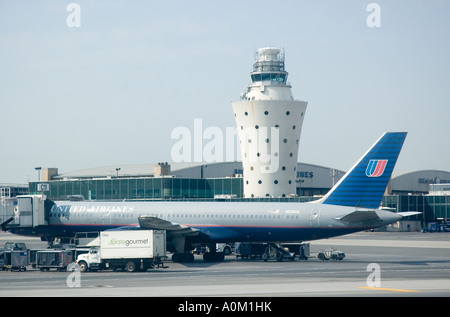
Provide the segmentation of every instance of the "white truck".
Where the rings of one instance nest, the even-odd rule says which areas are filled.
[[[161,265],[163,260],[166,256],[166,232],[162,230],[124,230],[122,231],[105,231],[100,233],[99,245],[91,247],[89,253],[82,254],[77,257],[77,262],[81,272],[102,270],[109,269],[121,269],[129,272],[144,271],[157,265]]]

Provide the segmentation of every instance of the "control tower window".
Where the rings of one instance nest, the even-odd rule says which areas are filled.
[[[285,82],[286,80],[286,74],[278,73],[272,73],[271,76],[271,80],[277,82]]]
[[[260,73],[258,74],[252,74],[251,77],[253,82],[262,81],[284,82],[286,81],[286,74],[282,73]]]
[[[271,80],[271,75],[273,74],[269,73],[265,73],[261,74],[262,76],[262,80],[265,81]]]
[[[255,74],[251,75],[251,77],[253,82],[257,81],[261,81],[262,79],[260,78],[262,78],[261,74]]]

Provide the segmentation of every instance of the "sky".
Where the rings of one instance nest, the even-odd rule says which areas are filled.
[[[204,0],[126,1],[0,0],[0,132],[2,139],[0,154],[0,183],[25,183],[38,180],[35,167],[55,167],[62,173],[95,167],[172,162],[171,150],[177,141],[171,136],[174,129],[185,127],[194,133],[194,123],[201,121],[203,130],[213,126],[224,132],[235,124],[231,105],[248,86],[255,52],[259,47],[274,46],[285,49],[286,65],[294,98],[308,102],[300,140],[299,161],[347,171],[385,131],[407,131],[408,135],[396,166],[396,172],[431,169],[450,171],[450,1],[444,0],[396,0],[370,1],[354,0],[208,1]],[[240,151],[236,150],[236,159],[240,160]]]

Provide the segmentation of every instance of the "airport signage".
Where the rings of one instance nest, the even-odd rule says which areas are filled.
[[[37,186],[37,191],[41,191],[41,192],[45,191],[49,191],[50,189],[50,187],[48,183],[38,183]]]

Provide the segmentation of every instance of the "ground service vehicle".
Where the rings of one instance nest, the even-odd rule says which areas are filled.
[[[319,251],[318,256],[318,258],[321,260],[331,260],[329,259],[336,260],[341,260],[345,258],[345,253],[341,251],[334,249],[326,249]]]
[[[25,251],[19,250],[3,250],[1,251],[0,252],[0,270],[11,270],[26,271],[26,267],[28,264],[28,255],[26,249]]]
[[[225,256],[226,255],[231,255],[233,251],[233,245],[228,243],[217,243],[216,246],[216,252],[223,252]]]
[[[12,250],[16,251],[18,250],[22,251],[26,251],[28,250],[25,243],[11,242],[6,242],[4,246],[4,249],[8,250]]]
[[[41,250],[36,251],[34,261],[36,262],[32,265],[36,267],[42,271],[48,271],[51,269],[55,269],[58,271],[66,271],[69,264],[74,261],[74,250],[49,249]]]
[[[237,241],[235,250],[236,258],[249,259],[251,259],[262,258],[262,257],[266,250],[266,245],[262,243],[252,243],[242,242],[238,242]]]
[[[102,270],[107,269],[121,269],[130,272],[141,271],[145,271],[149,268],[162,264],[162,259],[166,257],[166,232],[163,230],[121,230],[117,231],[113,230],[100,232],[99,246],[91,246],[89,253],[79,255],[77,258],[77,263],[80,267],[81,272]]]
[[[262,257],[263,261],[273,260],[277,260],[275,261],[281,262],[285,260],[294,261],[295,257],[295,253],[291,252],[288,251],[287,248],[284,248],[279,245],[273,243],[269,243],[266,245],[266,249]]]
[[[290,252],[293,253],[299,257],[298,259],[301,260],[307,260],[310,256],[310,244],[308,243],[284,243],[279,245],[281,246],[281,247],[286,249]]]
[[[3,249],[0,249],[0,270],[6,270],[10,269],[11,271],[16,270],[21,271],[25,271],[28,264],[28,250],[25,243],[10,242],[6,242]]]

